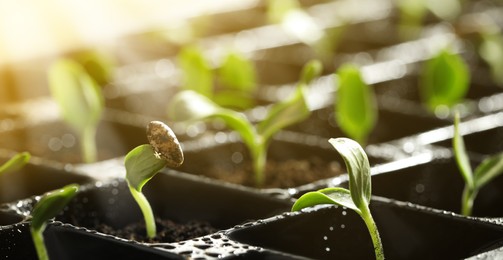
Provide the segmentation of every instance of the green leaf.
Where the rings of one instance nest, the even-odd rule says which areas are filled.
[[[490,157],[486,159],[475,169],[474,176],[474,186],[479,189],[489,182],[503,173],[503,153],[501,153]]]
[[[223,64],[219,70],[219,80],[222,85],[227,89],[234,89],[242,91],[248,93],[253,93],[256,89],[256,73],[255,69],[254,64],[247,59],[243,56],[237,53],[229,53],[224,60]]]
[[[420,92],[423,102],[433,111],[438,106],[443,105],[450,107],[460,102],[465,96],[469,87],[469,71],[467,66],[463,60],[459,55],[451,53],[446,49],[441,51],[434,57],[425,63],[420,80]]]
[[[333,188],[327,188],[317,191],[307,193],[303,195],[298,199],[297,199],[292,208],[292,211],[298,211],[304,208],[311,207],[316,205],[325,204],[333,204],[342,206],[351,209],[360,214],[361,212],[356,206],[353,202],[349,190],[338,187]]]
[[[178,62],[183,74],[183,79],[182,88],[186,90],[193,90],[205,96],[210,97],[213,95],[213,78],[211,69],[204,56],[201,50],[195,46],[190,46],[183,48],[178,57]]]
[[[125,157],[126,178],[129,185],[138,191],[141,192],[143,186],[159,171],[166,166],[166,161],[161,159],[155,152],[152,146],[148,144],[144,144],[136,147],[128,153]]]
[[[377,121],[377,106],[374,92],[362,79],[359,69],[352,65],[347,64],[342,66],[337,73],[339,83],[339,87],[336,93],[336,100],[334,105],[336,121],[343,132],[353,139],[362,144],[365,144],[367,137],[374,127]]]
[[[53,64],[49,71],[49,86],[53,97],[60,107],[64,120],[78,131],[81,131],[91,126],[96,126],[100,120],[104,107],[104,98],[101,90],[96,83],[85,71],[82,66],[74,61],[67,59],[60,59]]]
[[[110,82],[113,78],[114,70],[115,65],[114,64],[113,58],[106,53],[91,49],[82,50],[72,53],[69,55],[71,59],[79,63],[84,69],[88,73],[98,85],[103,86]]]
[[[220,107],[209,99],[193,91],[187,90],[178,93],[173,97],[168,106],[168,117],[175,121],[195,121],[216,118],[222,119],[228,127],[238,132],[245,143],[249,147],[255,147],[255,138],[256,134],[253,126],[242,113]]]
[[[490,67],[493,80],[499,85],[503,85],[503,36],[498,29],[482,33],[482,42],[479,49],[479,53],[481,57],[485,60]]]
[[[79,185],[75,184],[70,184],[60,189],[46,193],[36,204],[33,209],[32,212],[31,228],[35,230],[40,230],[44,228],[46,222],[50,219],[55,217],[71,200],[75,195],[79,188]]]
[[[301,73],[300,84],[308,85],[314,79],[320,76],[322,72],[323,68],[323,67],[322,63],[318,60],[312,60],[307,63],[304,66]]]
[[[195,91],[189,90],[185,90],[179,92],[172,98],[168,104],[167,112],[170,119],[176,121],[194,121],[203,119],[208,117],[218,112],[220,107],[208,98],[199,93]]]
[[[364,207],[368,207],[371,197],[371,182],[370,165],[366,154],[361,146],[356,142],[347,138],[331,138],[329,141],[332,145],[341,155],[345,162],[347,170],[348,170],[350,191],[352,199],[357,208],[361,209]]]
[[[463,178],[465,182],[470,188],[474,188],[474,184],[472,168],[471,168],[469,159],[467,155],[466,150],[463,139],[459,132],[459,123],[460,119],[459,112],[455,112],[454,127],[453,146],[455,158],[459,169]]]
[[[258,124],[257,131],[263,138],[264,140],[268,140],[278,131],[290,125],[300,122],[308,117],[310,113],[305,97],[305,90],[302,83],[291,96],[282,102],[274,104],[270,109],[265,119]]]
[[[23,152],[15,155],[10,159],[6,162],[4,164],[0,165],[0,175],[4,174],[8,172],[14,172],[20,170],[23,166],[27,164],[31,157],[31,155],[27,152]]]

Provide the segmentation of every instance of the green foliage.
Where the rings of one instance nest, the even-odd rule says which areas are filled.
[[[75,184],[71,184],[57,190],[46,193],[35,205],[32,211],[32,216],[30,228],[32,237],[38,256],[40,260],[48,260],[49,258],[44,242],[43,233],[46,227],[46,222],[50,219],[55,217],[71,200],[75,195],[79,188],[79,186]]]
[[[322,204],[333,204],[343,206],[353,210],[363,219],[370,233],[375,248],[376,259],[384,259],[382,244],[377,227],[370,212],[369,206],[371,195],[371,182],[370,167],[368,159],[362,147],[356,142],[347,138],[331,138],[329,141],[344,159],[349,176],[350,190],[338,187],[334,188],[327,188],[312,192],[309,192],[301,196],[293,205],[292,211],[298,211],[304,208]]]
[[[126,178],[129,185],[139,192],[141,192],[143,187],[155,174],[165,167],[167,163],[155,154],[154,148],[149,144],[145,144],[136,147],[128,153],[125,157]]]
[[[213,76],[210,65],[207,62],[201,49],[194,45],[190,45],[182,49],[182,50],[178,57],[178,63],[183,73],[182,89],[195,91],[203,95],[211,98],[213,95]]]
[[[487,158],[472,171],[468,155],[467,154],[463,138],[459,132],[459,113],[455,113],[454,125],[453,148],[456,161],[461,174],[465,182],[465,186],[462,197],[461,204],[461,213],[468,216],[472,214],[473,204],[480,189],[489,182],[503,173],[503,153],[496,154]]]
[[[236,52],[231,52],[227,53],[223,60],[221,67],[214,72],[200,49],[194,45],[190,45],[182,50],[178,58],[183,76],[182,90],[192,90],[209,98],[221,106],[241,110],[254,106],[254,96],[257,86],[256,71],[253,63],[242,55]],[[217,85],[213,84],[216,82],[220,83]]]
[[[359,69],[353,65],[346,64],[340,67],[337,72],[339,87],[336,92],[336,100],[334,105],[336,121],[343,132],[353,139],[362,144],[366,144],[368,136],[375,126],[377,119],[377,107],[375,95],[372,88],[367,85],[363,80]]]
[[[253,63],[242,55],[236,52],[229,52],[224,59],[223,63],[218,71],[219,88],[214,91],[216,92],[213,99],[218,105],[225,107],[240,109],[245,109],[254,106],[254,97],[257,87],[256,71]]]
[[[249,150],[252,158],[256,186],[262,186],[264,179],[264,172],[266,160],[267,149],[272,136],[282,129],[290,125],[300,122],[309,116],[310,112],[305,99],[305,92],[306,85],[321,72],[321,66],[319,62],[311,62],[307,64],[297,89],[290,97],[272,106],[264,120],[255,127],[243,114],[220,106],[209,99],[194,92],[187,91],[178,93],[171,101],[168,108],[168,117],[175,121],[196,121],[216,118],[220,118],[226,123],[228,127],[239,133],[243,141]]]
[[[10,159],[6,162],[4,164],[0,165],[0,176],[9,172],[14,172],[20,170],[23,166],[27,164],[31,157],[31,155],[27,152],[23,152],[15,155]]]
[[[75,52],[68,54],[69,58],[75,61],[81,65],[84,69],[94,80],[98,85],[102,87],[111,81],[113,77],[115,66],[113,58],[106,54],[97,50],[89,49]]]
[[[440,106],[451,107],[462,101],[466,94],[469,88],[469,72],[468,67],[461,57],[459,55],[452,53],[447,49],[443,49],[436,55],[425,63],[420,80],[420,92],[422,100],[431,111],[435,111],[436,108]]]
[[[97,84],[86,72],[83,67],[73,60],[67,59],[60,59],[51,66],[49,72],[49,86],[53,97],[59,106],[63,119],[79,134],[81,141],[83,161],[88,163],[96,161],[97,154],[95,140],[96,129],[101,118],[104,108],[104,98],[101,90]]]
[[[183,160],[183,154],[179,143],[171,129],[166,125],[158,121],[154,121],[149,123],[147,130],[147,134],[150,144],[140,145],[129,152],[125,157],[126,178],[130,192],[142,211],[145,220],[147,235],[150,239],[156,236],[156,226],[153,212],[149,202],[142,192],[143,186],[163,168],[166,166],[178,166],[182,164]]]
[[[496,32],[486,32],[482,33],[482,38],[483,40],[479,50],[481,57],[489,64],[493,80],[499,85],[503,85],[503,34],[498,31]]]

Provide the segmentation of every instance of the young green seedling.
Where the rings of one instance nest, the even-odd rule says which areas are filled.
[[[252,107],[254,104],[254,97],[257,87],[256,71],[253,63],[248,59],[239,53],[235,52],[229,52],[224,59],[222,65],[218,70],[217,77],[219,84],[215,90],[214,101],[221,106],[229,108],[243,110]]]
[[[53,97],[58,104],[60,108],[63,119],[78,133],[81,141],[81,149],[84,162],[88,163],[96,161],[97,157],[97,151],[95,139],[96,131],[104,109],[104,98],[101,90],[97,84],[85,71],[81,65],[74,61],[69,59],[60,59],[53,64],[49,71],[49,86]]]
[[[46,227],[48,220],[54,218],[71,200],[75,195],[79,188],[79,186],[75,184],[70,184],[60,189],[46,193],[35,205],[32,211],[32,216],[30,230],[39,260],[48,260],[49,256],[46,249],[44,241],[43,233]]]
[[[256,186],[261,187],[264,181],[264,175],[267,153],[267,149],[271,139],[279,130],[303,120],[309,116],[310,112],[305,99],[306,86],[310,81],[321,73],[321,63],[318,61],[311,61],[304,67],[301,78],[296,91],[288,98],[280,102],[273,105],[268,112],[264,120],[255,126],[241,113],[221,107],[209,99],[193,91],[186,91],[178,93],[171,101],[168,108],[168,115],[172,120],[179,121],[195,121],[216,118],[220,118],[231,128],[240,134],[242,140],[247,147],[251,156]]]
[[[31,155],[27,152],[23,152],[15,155],[10,159],[6,162],[4,164],[0,165],[0,176],[9,172],[13,172],[17,171],[27,164],[31,157]]]
[[[481,164],[477,166],[473,173],[465,147],[464,142],[459,130],[459,113],[455,113],[453,145],[454,153],[457,164],[461,174],[465,182],[465,186],[463,191],[461,203],[461,214],[468,216],[472,215],[472,212],[474,201],[480,189],[489,182],[503,173],[503,152],[489,157],[483,160]]]
[[[147,236],[150,238],[154,238],[156,234],[156,227],[154,215],[151,207],[147,199],[142,192],[143,186],[163,168],[166,166],[171,167],[177,167],[181,165],[184,159],[181,147],[173,131],[168,126],[161,122],[157,121],[151,121],[147,127],[147,136],[150,144],[140,145],[129,152],[125,157],[126,179],[131,193],[133,197],[138,204],[143,214],[145,220]]]
[[[336,100],[334,104],[336,122],[344,133],[361,144],[366,144],[368,136],[376,124],[378,116],[377,111],[377,107],[375,95],[372,88],[367,85],[363,80],[359,69],[353,65],[347,64],[340,67],[337,72],[338,80],[338,88],[336,92]]]
[[[420,92],[422,100],[430,110],[434,112],[439,108],[445,107],[450,108],[460,102],[465,96],[469,88],[469,71],[467,65],[459,55],[452,53],[447,49],[443,49],[436,55],[425,63],[420,80]]]
[[[293,205],[292,211],[298,211],[304,208],[322,204],[333,204],[342,206],[354,210],[364,221],[369,231],[374,247],[376,259],[384,259],[383,247],[377,227],[370,212],[369,205],[371,197],[371,178],[369,161],[362,147],[356,142],[347,138],[331,138],[329,141],[341,155],[345,162],[349,177],[349,190],[340,187],[332,188],[327,188],[312,192],[309,192],[301,196]]]
[[[194,45],[190,45],[184,48],[183,48],[178,57],[178,63],[181,69],[183,77],[182,85],[182,89],[187,90],[192,90],[196,92],[209,98],[213,97],[213,76],[211,68],[204,55],[201,49]]]
[[[194,45],[189,45],[183,49],[178,57],[179,64],[181,69],[183,78],[182,89],[187,90],[192,90],[211,99],[221,106],[229,108],[242,110],[253,106],[254,96],[257,87],[256,82],[256,73],[254,65],[251,61],[242,55],[236,52],[229,52],[223,59],[221,66],[214,72],[201,49]],[[218,82],[218,84],[213,83]]]

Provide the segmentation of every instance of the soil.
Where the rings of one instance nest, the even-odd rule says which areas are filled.
[[[290,188],[299,186],[323,179],[334,177],[344,173],[344,168],[337,162],[328,163],[319,158],[313,157],[306,160],[294,160],[278,161],[268,160],[266,167],[264,185],[260,188]],[[229,165],[223,164],[215,164],[208,167],[202,174],[208,177],[221,180],[227,182],[252,187],[256,187],[253,174],[252,167],[250,162],[245,162],[238,165],[232,165],[230,170]]]
[[[182,241],[214,233],[219,230],[210,225],[209,223],[201,221],[190,221],[186,223],[177,223],[168,219],[162,219],[156,218],[157,236],[152,239],[147,238],[146,233],[145,224],[143,221],[130,224],[122,229],[118,229],[102,223],[93,228],[92,229],[103,233],[123,238],[140,242],[157,243],[169,243]]]

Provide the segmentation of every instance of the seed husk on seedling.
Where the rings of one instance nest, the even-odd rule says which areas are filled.
[[[23,166],[27,164],[31,157],[31,155],[27,152],[23,152],[15,155],[10,159],[6,162],[4,164],[0,165],[0,176],[9,172],[14,172],[20,170]]]
[[[70,184],[60,189],[49,192],[42,196],[42,197],[35,205],[32,211],[32,217],[30,226],[30,230],[39,260],[48,260],[49,256],[44,241],[43,233],[47,225],[47,221],[55,217],[72,199],[76,194],[80,186],[76,184]]]
[[[305,119],[311,114],[305,98],[305,94],[307,86],[311,81],[321,73],[322,66],[320,61],[315,60],[306,64],[303,69],[299,83],[295,92],[289,97],[273,105],[269,110],[264,120],[259,123],[255,126],[248,120],[244,114],[230,109],[224,108],[215,103],[211,100],[193,91],[183,91],[174,96],[169,104],[168,109],[168,117],[175,121],[182,121],[191,122],[218,118],[223,120],[229,128],[233,129],[240,135],[243,142],[249,150],[252,162],[255,181],[255,185],[258,187],[262,186],[264,181],[264,175],[268,146],[272,138],[277,132],[286,127],[299,122]]]
[[[503,153],[499,153],[491,156],[482,161],[475,169],[475,171],[472,170],[463,139],[459,130],[459,112],[455,113],[454,127],[453,148],[456,161],[461,174],[465,183],[465,185],[462,196],[461,205],[461,214],[468,216],[472,215],[473,205],[479,191],[489,182],[503,173]]]
[[[293,204],[292,211],[298,211],[304,208],[322,204],[333,204],[342,206],[353,210],[363,219],[371,236],[374,247],[376,259],[384,259],[383,249],[381,239],[377,227],[369,209],[369,205],[371,198],[371,181],[370,166],[367,155],[363,149],[357,142],[347,138],[331,138],[329,141],[332,145],[341,155],[345,162],[349,177],[349,190],[339,187],[322,189],[317,191],[305,193]]]
[[[147,236],[150,238],[154,238],[156,234],[156,226],[153,212],[149,202],[142,192],[142,187],[164,167],[177,167],[181,165],[184,159],[181,147],[173,131],[166,125],[159,121],[151,121],[147,127],[147,136],[150,144],[144,144],[137,147],[130,151],[125,157],[126,179],[131,193],[133,197],[138,204],[141,210],[145,220]]]

